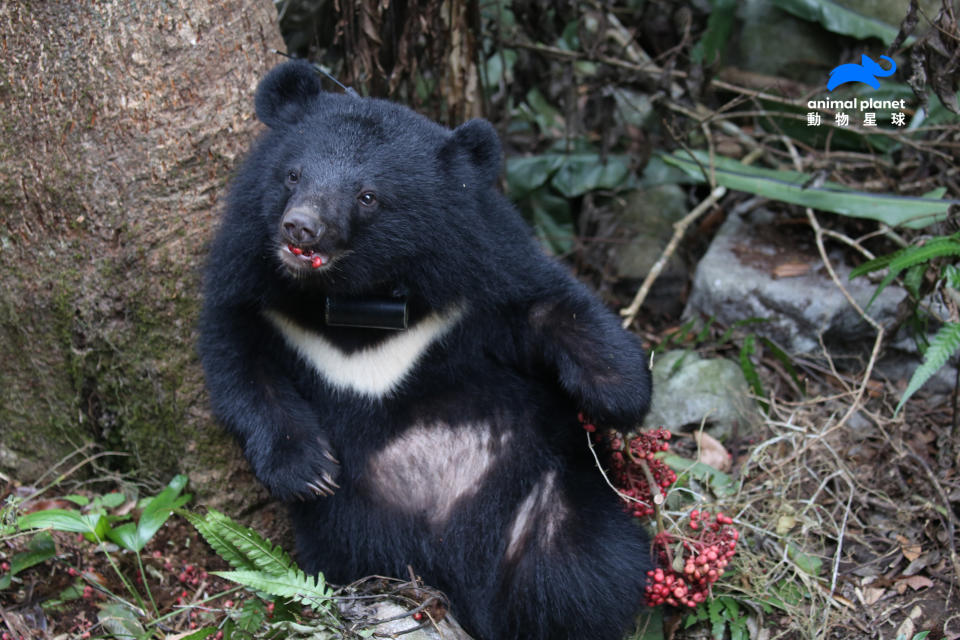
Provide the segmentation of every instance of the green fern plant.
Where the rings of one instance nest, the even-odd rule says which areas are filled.
[[[885,268],[889,268],[889,272],[880,283],[868,303],[867,308],[873,303],[879,294],[906,269],[905,284],[913,296],[918,297],[918,292],[914,284],[918,285],[922,275],[933,259],[944,257],[960,257],[960,233],[951,235],[933,238],[921,245],[907,247],[890,254],[875,258],[853,269],[850,274],[850,279]]]
[[[274,574],[266,571],[246,570],[213,572],[214,574],[256,591],[279,597],[287,598],[308,606],[315,611],[331,613],[332,593],[326,586],[322,574],[315,577],[308,576],[295,565],[281,574]]]
[[[891,254],[877,257],[851,270],[850,279],[886,268],[888,272],[879,284],[867,306],[869,307],[881,292],[896,278],[902,275],[904,285],[914,301],[914,318],[920,314],[919,301],[922,297],[921,287],[925,275],[937,259],[960,257],[960,233],[932,238],[920,245],[906,247]],[[960,322],[948,321],[943,324],[927,345],[920,344],[923,355],[923,361],[913,374],[895,410],[896,415],[909,398],[936,374],[960,348]],[[951,264],[945,264],[939,268],[936,286],[955,292],[960,291],[960,270]]]
[[[214,572],[214,574],[258,592],[278,597],[288,598],[306,605],[319,612],[332,613],[332,593],[327,587],[323,576],[307,576],[281,547],[276,546],[256,532],[235,522],[227,516],[211,509],[205,516],[187,512],[182,513],[217,553],[233,567],[233,571]]]

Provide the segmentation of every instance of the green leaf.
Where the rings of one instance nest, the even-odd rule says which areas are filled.
[[[899,275],[902,270],[927,262],[939,257],[954,256],[960,256],[960,234],[938,237],[928,240],[924,245],[907,247],[883,258],[889,258],[886,263],[889,269],[888,273],[879,284],[867,305],[868,309],[882,291]],[[872,263],[878,262],[879,258],[857,268],[861,269]]]
[[[290,568],[282,576],[262,571],[247,570],[212,572],[216,575],[254,590],[285,598],[291,598],[316,610],[329,610],[331,603],[331,592],[327,589],[322,574],[315,577],[308,576],[301,570],[297,568]]]
[[[949,264],[943,266],[941,273],[941,277],[945,278],[948,286],[960,292],[960,266]]]
[[[179,640],[203,640],[213,635],[218,631],[218,627],[205,627],[199,629],[192,633],[186,636],[180,637]]]
[[[921,297],[920,293],[920,289],[927,266],[926,264],[918,264],[909,267],[904,275],[903,282],[904,287],[914,298],[918,299]]]
[[[272,575],[283,575],[296,566],[288,554],[280,546],[273,546],[271,542],[254,531],[235,522],[225,515],[212,509],[204,517],[189,513],[184,514],[216,552],[234,568],[242,570],[259,570]]]
[[[127,606],[115,603],[109,603],[101,606],[98,616],[99,623],[115,638],[119,640],[140,638],[145,632],[143,626],[135,613]]]
[[[630,175],[630,158],[625,155],[612,154],[602,160],[598,152],[577,151],[568,153],[560,152],[551,152],[537,155],[512,158],[507,160],[507,184],[510,197],[517,201],[548,183],[562,195],[568,198],[577,197],[594,190],[612,190],[627,186]]]
[[[938,371],[946,364],[950,357],[960,349],[960,322],[950,322],[944,324],[931,341],[925,353],[923,362],[914,372],[902,397],[895,410],[895,415],[898,414],[904,403]]]
[[[567,198],[578,197],[588,192],[601,189],[612,190],[622,186],[626,181],[630,173],[629,169],[630,165],[628,157],[617,155],[611,155],[603,159],[597,154],[571,154],[566,157],[552,178],[551,185]]]
[[[717,346],[722,346],[731,340],[735,331],[743,327],[769,322],[770,319],[758,317],[751,317],[745,319],[739,320],[735,322],[720,336],[716,342]]]
[[[137,532],[137,524],[130,522],[111,529],[106,533],[107,538],[122,548],[132,551],[139,551],[143,548],[139,543]]]
[[[761,380],[755,366],[750,357],[755,354],[756,350],[755,346],[756,338],[756,334],[749,334],[745,338],[739,354],[739,358],[741,369],[752,391],[757,397],[762,399],[765,395]]]
[[[862,15],[831,0],[774,0],[772,4],[803,19],[820,23],[825,28],[834,33],[851,36],[860,40],[872,37],[878,38],[885,44],[890,45],[898,34],[898,28],[875,18]]]
[[[133,550],[140,551],[164,524],[174,511],[190,500],[191,495],[179,496],[187,483],[187,476],[181,474],[174,477],[165,489],[150,500],[143,510],[137,524]]]
[[[515,200],[519,199],[544,185],[563,162],[563,156],[558,154],[542,154],[544,155],[524,156],[508,158],[506,164],[506,174],[507,186],[510,196]]]
[[[257,630],[267,620],[267,608],[260,599],[256,598],[244,600],[240,614],[237,618],[236,622],[238,628],[251,633]]]
[[[707,602],[707,609],[711,625],[711,635],[716,639],[722,639],[724,636],[724,630],[726,626],[726,620],[723,614],[723,607],[722,602],[718,599],[712,599]]]
[[[56,547],[53,538],[49,532],[40,532],[34,536],[30,542],[26,551],[15,554],[11,559],[10,564],[11,566],[10,573],[14,575],[33,566],[44,562],[56,556]]]
[[[114,508],[119,506],[125,502],[126,497],[123,493],[115,492],[110,493],[100,497],[100,504],[107,508]]]
[[[768,338],[761,336],[761,341],[770,352],[784,367],[794,382],[800,390],[802,394],[806,394],[805,382],[801,380],[793,364],[792,359],[786,352]]]
[[[809,575],[815,577],[819,577],[822,567],[822,560],[816,557],[805,553],[791,542],[787,542],[787,555],[797,566],[800,569]]]
[[[79,512],[61,509],[51,509],[28,514],[20,517],[17,522],[20,529],[51,529],[59,531],[81,533],[89,539],[98,542],[104,540],[109,527],[107,519],[100,513],[83,514]]]
[[[709,65],[714,63],[719,57],[722,50],[726,47],[735,17],[737,3],[733,0],[711,0],[712,10],[707,22],[707,27],[700,40],[692,49],[691,56],[695,62]]]
[[[736,494],[736,487],[732,477],[726,473],[722,472],[707,464],[691,460],[672,453],[663,453],[661,459],[680,476],[687,474],[708,487],[718,497],[730,496]]]
[[[486,75],[485,82],[492,87],[497,87],[501,81],[508,82],[512,76],[512,71],[518,57],[516,50],[510,49],[499,50],[488,58],[486,62]]]
[[[934,200],[927,198],[899,196],[855,191],[835,183],[826,183],[821,186],[810,186],[811,176],[799,172],[775,170],[745,165],[733,159],[714,155],[714,174],[718,184],[734,189],[789,203],[852,217],[871,219],[893,226],[920,228],[945,220],[949,206],[953,204],[960,205],[959,200]],[[703,171],[711,171],[709,154],[697,150],[690,152],[676,152],[672,154],[660,154],[664,161],[683,169],[692,177],[705,180]]]

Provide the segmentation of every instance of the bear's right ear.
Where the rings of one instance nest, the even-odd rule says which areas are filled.
[[[451,139],[452,144],[466,152],[472,164],[478,169],[481,181],[485,186],[495,183],[499,176],[501,169],[501,146],[495,129],[488,121],[478,118],[470,120],[454,129]]]
[[[258,119],[270,128],[276,128],[297,123],[322,91],[320,78],[310,63],[303,60],[293,60],[284,63],[271,70],[258,86],[255,97],[255,108]]]

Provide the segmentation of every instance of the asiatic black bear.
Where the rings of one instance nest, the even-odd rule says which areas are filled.
[[[296,60],[277,67],[260,83],[255,101],[258,118],[269,128],[256,142],[235,179],[207,267],[199,347],[215,414],[240,441],[256,475],[275,496],[289,503],[296,530],[300,565],[341,584],[370,574],[408,576],[408,567],[450,596],[454,615],[471,634],[486,640],[617,640],[629,629],[641,605],[650,556],[648,538],[625,512],[596,467],[577,416],[581,411],[602,425],[629,426],[641,421],[650,400],[650,375],[642,346],[588,290],[539,249],[518,213],[496,188],[502,158],[497,136],[488,122],[474,119],[450,131],[392,102],[324,92],[311,64]]]

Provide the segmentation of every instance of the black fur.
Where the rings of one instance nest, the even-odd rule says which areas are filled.
[[[257,476],[277,497],[290,503],[302,566],[340,583],[371,574],[407,576],[407,566],[451,597],[454,614],[475,637],[486,639],[618,639],[629,628],[640,607],[650,556],[648,538],[623,511],[595,466],[576,416],[581,410],[599,422],[627,426],[640,422],[649,405],[650,377],[642,347],[583,285],[540,251],[520,217],[494,186],[500,167],[500,147],[491,125],[477,119],[450,131],[394,103],[323,92],[309,64],[290,61],[269,73],[255,96],[258,117],[271,128],[257,141],[235,180],[207,268],[200,350],[216,415],[240,441]],[[412,331],[433,314],[462,314],[391,393],[378,397],[334,387],[293,350],[264,312],[278,312],[298,326],[323,337],[343,354],[357,354],[398,335],[385,330],[329,327],[323,323],[323,296],[399,295],[407,297]],[[334,260],[321,270],[281,253],[295,231],[298,245]],[[309,229],[283,227],[293,209],[312,221]]]

